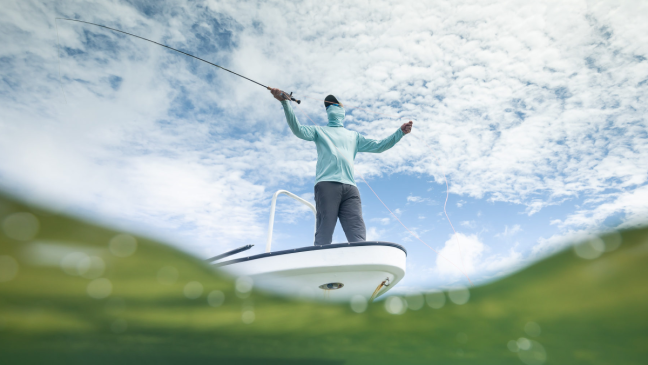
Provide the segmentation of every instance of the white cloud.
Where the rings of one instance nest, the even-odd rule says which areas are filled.
[[[409,195],[407,198],[407,202],[419,203],[424,202],[429,200],[429,199],[418,196]]]
[[[553,235],[548,238],[540,238],[537,244],[532,248],[531,257],[536,259],[548,256],[565,248],[574,243],[582,241],[596,232],[589,230],[571,230],[569,231]]]
[[[367,241],[380,241],[382,236],[385,232],[386,231],[378,229],[375,227],[368,227],[367,232]]]
[[[586,202],[587,208],[580,209],[570,215],[564,220],[556,220],[551,222],[562,227],[583,227],[591,229],[601,226],[605,219],[616,214],[625,214],[625,220],[619,227],[630,227],[645,224],[648,220],[648,185],[645,185],[630,191],[603,195],[599,196],[595,199]]]
[[[476,279],[482,281],[485,279],[506,274],[519,267],[523,261],[522,253],[516,250],[517,244],[511,248],[505,254],[491,253],[491,248],[483,243],[477,235],[466,235],[458,233],[450,238],[439,252],[436,260],[437,268],[433,272],[446,278],[447,282],[458,281],[466,281],[465,276],[471,277],[471,281]]]
[[[392,220],[388,217],[384,217],[386,218],[372,218],[371,221],[376,222],[377,222],[382,225],[388,225],[391,221]]]
[[[495,237],[510,237],[523,230],[519,224],[516,224],[509,228],[508,224],[507,226],[506,224],[504,231],[495,235]]]
[[[414,132],[386,154],[359,154],[355,171],[374,178],[396,173],[430,175],[436,183],[444,183],[443,172],[448,176],[451,192],[474,198],[525,205],[528,216],[577,196],[587,203],[556,224],[565,231],[601,224],[607,217],[622,214],[626,225],[648,220],[645,204],[648,179],[648,43],[636,41],[648,33],[648,6],[642,2],[526,2],[470,3],[443,1],[430,6],[379,1],[371,4],[307,3],[297,8],[240,1],[207,2],[207,8],[184,2],[160,3],[149,15],[139,6],[114,1],[24,2],[10,1],[3,5],[0,21],[7,39],[0,51],[0,114],[0,187],[81,214],[88,212],[122,222],[144,224],[161,235],[178,234],[202,249],[240,244],[242,240],[257,240],[264,235],[271,192],[283,187],[301,193],[312,189],[316,155],[313,144],[297,139],[288,132],[280,106],[261,87],[143,41],[83,25],[60,21],[62,87],[59,83],[54,16],[75,16],[149,37],[221,64],[254,79],[316,99],[333,92],[350,106],[362,106],[379,113],[403,115],[415,121]],[[387,137],[401,122],[349,107],[349,128],[375,138]],[[297,115],[306,123],[302,110],[320,123],[324,116],[319,100],[305,99]],[[344,18],[332,10],[344,5]]]
[[[468,236],[458,233],[450,238],[439,252],[436,262],[439,273],[443,275],[457,277],[462,275],[462,272],[469,276],[474,273],[481,257],[487,248],[479,239],[476,235],[470,235]]]
[[[461,220],[460,225],[468,228],[474,228],[476,225],[475,221],[462,221]]]
[[[518,245],[517,243],[505,254],[498,254],[490,256],[483,264],[483,272],[488,273],[488,276],[493,277],[498,277],[509,274],[523,265],[524,259],[521,252],[516,250]]]

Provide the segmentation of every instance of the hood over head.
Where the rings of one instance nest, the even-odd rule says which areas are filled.
[[[327,108],[328,122],[327,127],[344,127],[343,123],[345,116],[345,109],[337,105],[332,105]]]

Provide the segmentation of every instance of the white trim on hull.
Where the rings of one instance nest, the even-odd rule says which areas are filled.
[[[358,243],[336,244],[321,246],[311,246],[298,249],[267,253],[215,264],[227,273],[237,277],[246,276],[252,279],[256,287],[285,296],[338,302],[351,300],[355,295],[360,295],[369,300],[383,281],[387,280],[389,286],[383,286],[376,296],[382,295],[399,282],[405,276],[406,252],[400,245],[384,242],[356,242]],[[321,289],[321,285],[336,284],[328,287],[336,289]]]

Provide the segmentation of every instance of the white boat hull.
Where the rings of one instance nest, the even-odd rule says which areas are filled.
[[[216,264],[226,272],[236,277],[246,276],[252,279],[255,287],[281,295],[300,298],[339,302],[349,301],[355,296],[359,295],[369,300],[381,283],[386,282],[389,286],[383,286],[376,294],[380,296],[395,286],[405,276],[406,258],[406,250],[397,244],[381,242],[362,242],[347,244],[336,244],[324,246],[314,246],[291,250],[263,254]],[[325,285],[341,283],[341,288],[330,289]]]

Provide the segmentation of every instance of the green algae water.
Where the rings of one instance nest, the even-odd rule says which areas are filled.
[[[561,252],[497,282],[469,289],[469,300],[449,300],[448,293],[375,302],[365,308],[282,299],[256,292],[220,274],[204,262],[163,244],[30,207],[5,196],[0,196],[0,364],[171,364],[195,361],[217,364],[635,364],[645,364],[648,358],[648,229],[630,230]]]

